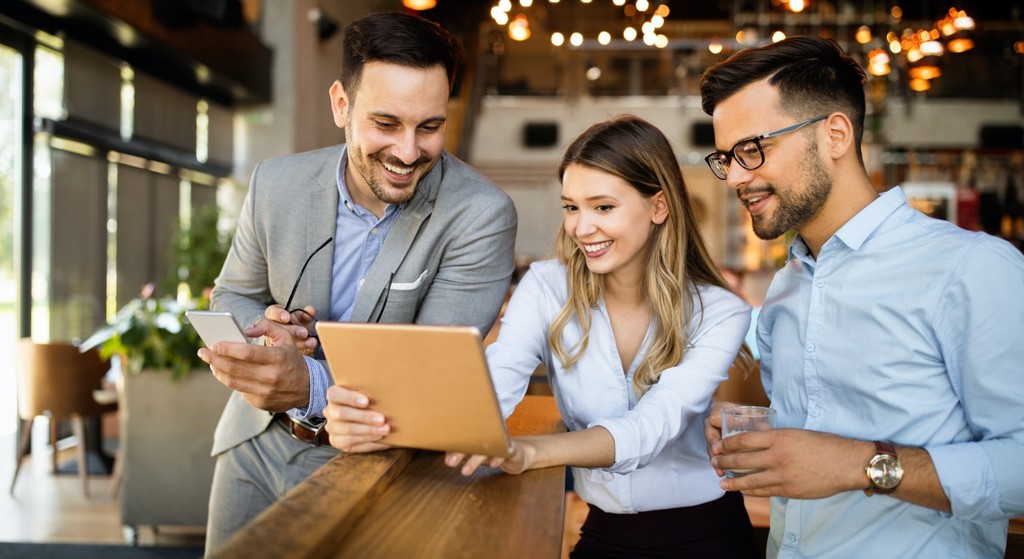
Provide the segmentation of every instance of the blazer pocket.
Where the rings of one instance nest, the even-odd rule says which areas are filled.
[[[415,291],[420,287],[427,277],[429,270],[424,270],[414,282],[392,282],[390,286],[391,291]]]

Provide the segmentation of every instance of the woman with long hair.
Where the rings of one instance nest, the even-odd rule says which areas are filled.
[[[738,352],[749,355],[742,344],[749,325],[750,308],[724,281],[704,244],[691,200],[670,142],[655,126],[635,116],[623,116],[591,126],[570,144],[559,167],[564,218],[556,243],[557,259],[534,263],[516,288],[503,317],[497,340],[487,348],[487,356],[503,411],[507,417],[523,397],[536,366],[543,364],[568,432],[516,438],[508,459],[448,453],[446,463],[468,475],[483,464],[515,474],[534,468],[573,466],[574,488],[591,509],[571,557],[758,557],[741,494],[724,492],[707,456],[703,427],[715,389],[725,378]]]

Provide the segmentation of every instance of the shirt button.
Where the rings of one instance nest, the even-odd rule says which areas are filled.
[[[786,533],[783,539],[784,543],[788,544],[792,544],[796,542],[797,539],[795,534],[791,533]]]
[[[810,416],[815,418],[819,416],[821,412],[819,408],[817,407],[812,407],[809,411]]]
[[[813,352],[815,348],[814,344],[812,343],[808,343],[805,347],[807,352]]]
[[[822,280],[817,280],[815,283],[816,286],[820,288],[824,286],[825,284],[826,283]]]
[[[377,235],[378,231],[379,230],[375,227],[370,230],[371,235]]]

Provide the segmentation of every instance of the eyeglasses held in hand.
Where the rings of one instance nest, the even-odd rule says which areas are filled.
[[[734,158],[744,169],[754,170],[762,166],[766,160],[761,144],[762,140],[790,133],[800,129],[810,124],[826,119],[827,115],[806,120],[778,130],[766,133],[756,137],[739,141],[728,152],[716,151],[708,155],[705,160],[716,177],[722,180],[726,180],[731,162]]]
[[[313,317],[303,309],[291,309],[292,302],[303,275],[311,259],[320,251],[333,241],[333,237],[329,237],[310,254],[305,261],[295,281],[284,307],[290,314],[301,313],[305,315],[312,321]],[[315,329],[308,329],[310,338],[316,339]]]

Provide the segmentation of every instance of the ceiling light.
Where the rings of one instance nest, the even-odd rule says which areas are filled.
[[[872,34],[870,28],[866,25],[861,25],[856,32],[855,36],[855,40],[860,44],[866,44],[872,40]]]
[[[509,24],[508,29],[508,33],[511,38],[516,41],[524,41],[530,38],[531,34],[529,21],[524,14],[518,14]]]
[[[909,82],[909,86],[912,90],[920,92],[926,91],[931,88],[931,84],[929,80],[923,79],[911,79]]]
[[[411,10],[420,11],[432,9],[436,6],[436,0],[403,0],[402,2],[403,6]]]

